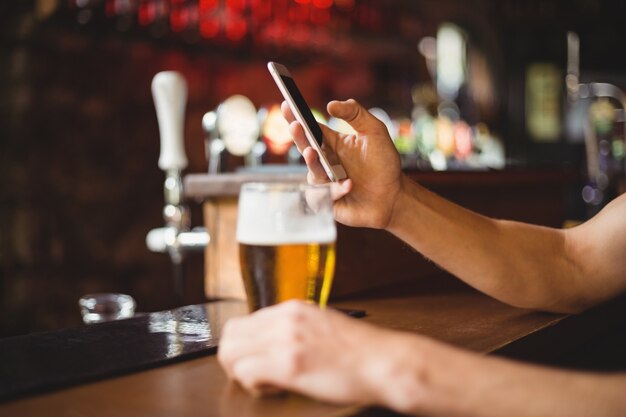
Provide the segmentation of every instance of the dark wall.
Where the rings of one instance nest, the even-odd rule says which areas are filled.
[[[163,309],[175,303],[167,256],[149,253],[143,241],[148,230],[161,225],[162,189],[163,174],[157,167],[159,134],[150,93],[150,80],[160,69],[194,68],[178,51],[159,51],[150,44],[125,42],[121,39],[89,37],[43,22],[34,21],[31,13],[16,11],[9,34],[4,38],[1,80],[2,147],[0,158],[0,335],[75,325],[80,322],[77,300],[81,295],[93,292],[123,292],[133,295],[142,311]],[[187,302],[202,300],[201,259],[191,259]],[[187,129],[198,141],[187,141],[191,170],[202,170],[204,165],[198,129]],[[201,97],[211,97],[205,90],[191,88],[189,122],[199,123],[199,108],[208,108]]]
[[[145,308],[163,301],[167,291],[165,264],[145,251],[142,237],[149,228],[160,224],[159,202],[160,186],[155,165],[158,149],[153,145],[158,138],[148,98],[142,90],[147,90],[148,69],[126,64],[119,47],[91,49],[92,43],[76,37],[52,38],[34,33],[24,38],[11,39],[3,65],[2,108],[7,121],[4,127],[1,169],[1,234],[2,274],[0,283],[2,299],[2,329],[5,334],[24,330],[60,327],[78,323],[77,299],[83,293],[109,291],[146,294],[139,300]]]

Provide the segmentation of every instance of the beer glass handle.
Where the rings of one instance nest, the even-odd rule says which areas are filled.
[[[185,79],[180,73],[173,71],[164,71],[156,74],[153,78],[151,88],[156,110],[160,134],[160,154],[158,164],[160,169],[167,171],[175,170],[180,171],[186,168],[188,163],[184,148],[184,120],[187,95],[187,85]]]

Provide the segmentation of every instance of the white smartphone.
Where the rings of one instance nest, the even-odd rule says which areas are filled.
[[[326,148],[322,151],[323,136],[322,131],[291,75],[285,66],[272,62],[268,62],[268,68],[273,78],[296,119],[302,126],[309,143],[311,147],[317,151],[322,166],[331,181],[339,181],[348,177],[338,158],[331,149]]]

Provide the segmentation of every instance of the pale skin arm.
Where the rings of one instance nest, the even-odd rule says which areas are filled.
[[[626,251],[626,195],[616,199],[593,219],[575,229],[565,230],[542,227],[518,222],[492,219],[467,210],[430,192],[401,174],[399,158],[383,124],[352,99],[345,102],[331,102],[328,106],[329,114],[346,120],[357,131],[358,135],[343,135],[324,127],[325,143],[337,153],[348,174],[349,180],[333,185],[336,221],[349,225],[385,229],[406,242],[428,258],[472,286],[499,300],[517,306],[560,312],[577,312],[603,301],[626,290],[626,262],[623,255]],[[294,119],[288,107],[283,103],[282,110],[290,125],[291,133],[309,168],[309,183],[328,183],[315,151],[308,146],[301,126]]]
[[[343,404],[381,405],[403,413],[427,416],[471,416],[476,417],[535,416],[621,416],[626,408],[626,374],[605,375],[565,371],[520,364],[499,358],[479,356],[420,336],[377,328],[331,310],[321,310],[314,306],[296,301],[291,301],[264,309],[250,316],[229,321],[223,333],[218,354],[221,363],[228,374],[250,392],[263,392],[279,388],[301,393],[325,401]]]

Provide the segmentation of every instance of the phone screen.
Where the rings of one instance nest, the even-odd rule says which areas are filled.
[[[339,181],[348,177],[338,157],[333,150],[329,147],[322,146],[323,142],[323,131],[319,124],[316,120],[295,82],[286,68],[280,64],[273,62],[268,62],[268,68],[285,99],[289,104],[297,120],[303,124],[303,128],[310,145],[319,153],[320,161],[328,177],[332,181]]]
[[[319,125],[293,79],[284,75],[280,75],[281,79],[288,90],[306,123],[317,141],[318,145],[322,145],[323,134]]]

